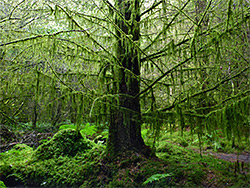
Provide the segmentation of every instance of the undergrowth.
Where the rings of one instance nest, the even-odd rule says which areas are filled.
[[[96,170],[96,164],[105,149],[105,146],[99,143],[95,143],[85,138],[77,136],[76,131],[69,129],[60,131],[49,141],[41,145],[35,150],[24,144],[19,144],[9,151],[0,154],[1,159],[0,166],[0,173],[7,185],[15,186],[15,183],[17,184],[22,183],[27,186],[45,187],[62,186],[66,186],[75,187],[80,186],[85,179]],[[9,182],[13,180],[13,176],[15,182]]]
[[[150,146],[161,148],[161,146],[167,139],[167,141],[178,145],[189,149],[197,149],[197,150],[201,149],[202,151],[207,150],[217,152],[236,153],[244,151],[250,151],[250,142],[249,138],[243,138],[239,141],[236,137],[231,140],[227,139],[223,134],[221,129],[214,130],[212,133],[204,132],[201,136],[200,134],[200,139],[198,136],[195,132],[191,132],[190,130],[185,131],[181,131],[176,128],[176,131],[162,130],[155,141],[154,138],[150,137],[151,134],[152,136],[152,131],[148,129],[144,129],[142,132],[142,135],[147,144],[152,145]]]
[[[180,141],[180,144],[172,143],[174,138],[170,139],[162,136],[155,146],[157,158],[148,159],[134,152],[127,152],[112,160],[105,154],[105,145],[102,141],[96,143],[77,133],[74,129],[68,128],[60,131],[49,141],[34,149],[24,144],[19,144],[9,151],[0,154],[0,169],[1,179],[6,186],[16,186],[21,184],[25,186],[34,187],[229,187],[234,186],[241,187],[248,186],[249,174],[239,173],[235,173],[235,167],[233,163],[216,159],[210,156],[200,156],[199,153],[194,152],[187,147],[183,147],[181,143],[189,140],[176,138],[175,142]]]

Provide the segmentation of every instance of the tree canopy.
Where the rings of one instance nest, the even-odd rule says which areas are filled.
[[[78,1],[58,0],[54,1],[46,0],[2,0],[0,14],[0,122],[4,124],[16,124],[32,122],[34,127],[40,122],[56,124],[68,120],[79,125],[84,121],[94,122],[102,126],[108,125],[110,134],[109,140],[114,144],[118,140],[116,148],[126,145],[125,149],[133,147],[139,150],[145,149],[140,133],[142,125],[153,128],[153,136],[157,136],[162,127],[170,129],[177,127],[183,129],[187,127],[199,135],[207,131],[211,132],[220,127],[229,139],[239,139],[249,136],[250,114],[250,2],[246,0],[156,0],[152,1],[142,0],[84,0]]]

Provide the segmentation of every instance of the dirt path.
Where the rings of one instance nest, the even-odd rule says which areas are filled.
[[[240,162],[249,163],[250,165],[250,152],[243,152],[240,154],[239,155],[235,154],[222,153],[208,152],[208,154],[216,157],[217,158],[225,160],[232,162],[238,162],[236,161]]]
[[[238,154],[236,153],[230,153],[216,152],[209,150],[202,150],[202,155],[210,155],[215,157],[216,158],[232,162],[234,163],[238,161],[239,162],[241,163],[242,162],[250,164],[250,151],[244,151]],[[188,148],[198,153],[200,153],[200,150],[196,148]]]

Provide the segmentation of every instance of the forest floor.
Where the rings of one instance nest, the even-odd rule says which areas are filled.
[[[9,131],[3,131],[2,129],[2,134],[6,134],[4,135],[9,138],[9,142],[1,142],[0,145],[0,152],[4,152],[12,148],[14,145],[19,144],[25,144],[31,147],[35,147],[36,148],[43,143],[43,140],[49,140],[52,136],[53,138],[54,133],[42,133],[34,132],[21,133],[17,135]],[[232,162],[237,162],[237,161],[241,162],[248,163],[250,164],[250,151],[244,151],[240,153],[228,153],[222,152],[206,151],[202,151],[203,156],[204,155],[210,155],[215,157],[221,159]],[[198,153],[201,152],[197,149],[192,149],[196,152]]]
[[[1,139],[0,146],[0,152],[4,152],[10,149],[17,144],[25,144],[31,147],[35,147],[36,148],[44,142],[42,141],[46,141],[53,137],[54,133],[43,133],[35,132],[35,131],[23,133],[15,134],[9,130],[3,127],[2,126],[0,131],[1,133],[0,137],[4,135],[4,137],[8,138],[8,141],[3,143]],[[220,159],[225,160],[231,162],[240,162],[249,163],[250,165],[250,151],[243,151],[240,153],[230,153],[220,152],[222,151],[215,152],[211,150],[202,151],[203,156],[204,155],[210,155]],[[200,154],[200,150],[192,148],[192,150]]]
[[[198,154],[200,153],[200,149],[189,147],[183,147],[178,143],[177,143],[172,140],[163,140],[164,145],[163,149],[158,149],[158,156],[163,159],[149,161],[145,159],[137,159],[136,156],[128,155],[117,160],[110,165],[104,159],[99,159],[98,164],[101,166],[97,166],[93,169],[101,168],[101,172],[96,174],[99,182],[103,182],[105,184],[109,182],[111,178],[117,178],[117,182],[122,182],[124,177],[128,179],[123,181],[131,181],[131,186],[136,181],[140,182],[151,173],[155,174],[152,169],[155,168],[157,173],[161,173],[163,175],[168,175],[168,172],[177,169],[175,178],[166,178],[167,184],[177,180],[181,184],[172,184],[181,186],[187,182],[188,182],[190,177],[194,178],[198,177],[203,170],[206,178],[202,180],[201,185],[203,187],[217,187],[217,185],[226,185],[226,187],[232,185],[233,179],[229,180],[225,180],[225,182],[221,184],[218,183],[219,179],[223,179],[220,170],[216,169],[216,170],[210,165],[210,161],[205,159],[203,162],[198,159],[189,159],[190,154],[184,150],[194,151]],[[0,146],[0,153],[10,150],[17,144],[25,144],[33,148],[35,148],[51,139],[54,135],[54,133],[41,133],[33,131],[21,132],[14,132],[6,129],[1,125],[0,134],[1,141]],[[225,161],[229,161],[232,165],[228,168],[231,174],[234,174],[234,178],[237,178],[240,174],[242,179],[247,178],[250,170],[250,151],[244,151],[236,153],[230,153],[215,151],[207,148],[202,151],[202,156],[208,156],[217,159],[221,159]],[[48,160],[49,163],[56,165],[61,164],[60,159],[66,164],[70,164],[71,159],[58,157],[59,161]],[[51,169],[57,169],[64,168],[67,174],[68,171],[74,169],[70,166],[66,166],[58,167],[60,166]],[[90,161],[89,163],[83,163],[83,167],[86,164],[91,168],[96,164]],[[184,149],[185,150],[176,149],[167,143],[173,144]],[[33,169],[35,173],[40,167],[40,161]],[[83,160],[77,157],[73,159],[79,162]],[[218,162],[218,164],[223,166],[226,164]],[[185,171],[189,174],[182,175]],[[55,174],[52,174],[52,179],[54,179]],[[22,156],[22,150],[20,150],[20,156]],[[34,152],[27,149],[27,151],[32,153]],[[164,160],[170,161],[166,164]],[[126,157],[132,160],[127,161]],[[20,187],[24,184],[20,183]],[[80,166],[77,163],[77,168]],[[195,169],[198,164],[198,169]],[[224,173],[226,168],[223,168]],[[183,158],[187,158],[186,159],[182,161]],[[92,181],[95,183],[96,179]],[[82,168],[86,171],[85,167]],[[172,165],[176,165],[171,168]],[[118,171],[115,174],[114,171]],[[143,171],[143,177],[141,174]],[[110,187],[113,184],[109,184]],[[27,155],[28,159],[29,155]],[[207,168],[207,170],[203,169]],[[33,172],[31,168],[31,172]]]

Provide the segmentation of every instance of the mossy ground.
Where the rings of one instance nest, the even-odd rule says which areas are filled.
[[[240,170],[236,171],[235,164],[208,156],[201,157],[198,153],[170,142],[166,139],[161,139],[156,148],[158,158],[154,158],[148,159],[136,153],[132,152],[124,153],[111,160],[105,154],[105,145],[100,142],[95,143],[76,134],[74,130],[69,129],[60,131],[49,141],[35,149],[23,144],[16,145],[13,149],[0,154],[0,168],[1,180],[8,186],[15,186],[21,184],[28,187],[229,187],[233,186],[238,187],[247,187],[249,184],[250,175],[244,171]],[[245,169],[249,169],[249,164],[245,164]],[[149,177],[148,184],[143,184]],[[152,176],[156,174],[161,176]]]

